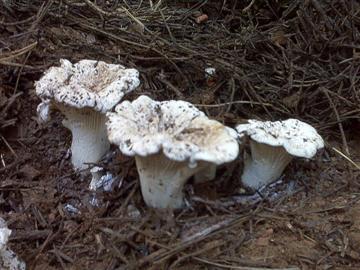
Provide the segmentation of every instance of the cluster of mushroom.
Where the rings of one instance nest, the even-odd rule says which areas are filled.
[[[140,84],[138,71],[134,69],[127,69],[119,65],[107,64],[101,61],[85,60],[73,64],[66,60],[61,60],[61,67],[51,67],[36,84],[36,93],[42,100],[38,107],[38,114],[42,120],[48,120],[50,108],[57,108],[65,117],[63,125],[72,131],[72,163],[76,169],[84,169],[91,163],[97,163],[108,150],[111,143],[117,145],[123,154],[135,157],[143,198],[148,206],[156,208],[181,208],[184,204],[182,188],[188,180],[195,175],[195,181],[206,181],[215,178],[216,166],[235,160],[239,156],[239,138],[250,137],[251,157],[246,157],[242,181],[246,187],[257,189],[276,180],[294,156],[309,158],[313,157],[318,149],[324,146],[323,140],[312,126],[294,119],[274,122],[263,122],[250,119],[247,124],[238,125],[235,130],[209,118],[189,102],[172,100],[160,102],[143,95],[132,101],[119,102],[125,94],[133,90]]]

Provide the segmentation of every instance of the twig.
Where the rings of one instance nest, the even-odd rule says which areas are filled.
[[[1,152],[0,156],[1,162],[4,168],[5,166],[6,168],[6,163],[5,163],[3,154]]]
[[[187,242],[197,238],[204,237],[208,235],[216,230],[228,225],[236,219],[234,218],[230,218],[217,223],[211,226],[207,227],[199,232],[193,234],[183,239],[183,242]]]
[[[65,264],[62,259],[62,258],[59,253],[54,244],[53,246],[53,252],[55,255],[55,256],[60,264],[63,270],[66,270],[67,269]]]
[[[2,140],[8,148],[13,155],[17,158],[18,158],[18,155],[16,153],[7,141],[3,136],[1,133],[0,136]]]
[[[230,77],[229,84],[229,91],[231,88],[230,100],[229,105],[226,111],[228,113],[230,112],[233,102],[234,97],[235,93],[235,81],[233,77],[231,79]]]
[[[169,268],[170,270],[172,269],[176,269],[175,266],[176,266],[183,261],[189,258],[191,258],[201,254],[209,251],[215,248],[217,248],[226,244],[227,243],[223,240],[216,240],[214,241],[206,244],[205,247],[198,250],[192,253],[183,255],[171,264]]]
[[[326,96],[329,101],[330,105],[332,108],[335,114],[336,118],[338,122],[339,128],[343,143],[344,148],[347,155],[351,155],[350,154],[346,138],[345,134],[341,121],[340,117],[335,105],[330,97],[326,88],[322,87],[321,89],[322,91]]]
[[[10,164],[5,167],[1,168],[0,169],[0,173],[1,173],[7,170],[11,169],[17,165],[18,164],[24,161],[23,159],[18,159],[14,161]]]
[[[10,22],[9,23],[5,22],[0,22],[0,25],[9,26],[13,26],[26,23],[31,21],[32,20],[37,16],[34,15],[32,16],[31,16],[28,18],[20,21]]]
[[[2,62],[6,62],[22,55],[30,51],[36,47],[38,43],[39,42],[34,42],[22,48],[11,52],[9,56],[6,56],[2,58],[0,58],[0,65]]]
[[[141,266],[147,263],[152,262],[160,262],[165,260],[182,251],[187,248],[204,240],[211,235],[214,235],[219,233],[226,229],[228,229],[233,226],[236,226],[245,222],[249,217],[249,215],[244,215],[240,217],[235,219],[231,222],[227,224],[225,224],[221,227],[217,229],[206,234],[202,234],[197,236],[197,237],[185,242],[184,242],[169,248],[172,248],[170,250],[166,249],[167,250],[160,249],[160,250],[149,255],[139,261],[138,266]]]
[[[249,5],[245,7],[245,8],[241,11],[245,13],[246,12],[252,7],[255,2],[255,0],[252,0]]]
[[[126,208],[130,200],[138,188],[139,184],[136,182],[133,187],[129,194],[124,201],[118,211],[118,213],[121,213],[123,215]]]
[[[157,78],[159,81],[163,83],[171,89],[175,93],[177,98],[182,99],[184,99],[184,96],[180,90],[170,82],[164,78],[160,77],[162,76],[157,76]]]
[[[281,268],[271,268],[253,267],[248,267],[229,265],[221,264],[213,262],[210,261],[202,258],[196,257],[194,257],[194,260],[198,261],[211,265],[227,269],[247,270],[299,270],[301,269],[297,267]]]
[[[357,164],[350,158],[339,150],[334,147],[332,147],[333,152],[334,151],[348,161],[359,170],[360,170],[360,166]]]
[[[272,107],[274,105],[267,103],[258,102],[248,101],[231,101],[233,102],[228,102],[216,104],[194,104],[194,106],[201,107],[211,107],[215,108],[216,107],[227,106],[233,104],[244,104],[257,105],[266,106],[270,106]]]
[[[18,72],[16,81],[13,93],[15,95],[17,91],[21,75],[25,65],[28,59],[31,54],[31,50],[30,49],[27,53],[27,54]]]
[[[85,3],[94,10],[98,12],[99,13],[101,18],[103,19],[102,15],[110,16],[112,14],[105,11],[100,8],[95,4],[88,0],[84,0]]]

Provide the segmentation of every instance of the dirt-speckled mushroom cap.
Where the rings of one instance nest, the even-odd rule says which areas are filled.
[[[89,60],[82,60],[77,63],[73,64],[69,61],[65,59],[60,59],[61,67],[51,67],[40,80],[35,83],[36,89],[36,94],[45,102],[51,100],[57,103],[61,103],[67,106],[78,108],[90,107],[97,111],[104,113],[112,109],[123,97],[127,93],[135,89],[140,84],[139,79],[139,72],[135,69],[127,69],[121,65],[109,64],[101,61]]]
[[[277,121],[273,122],[269,121],[248,120],[248,124],[241,124],[236,127],[236,129],[240,136],[247,135],[253,140],[259,143],[275,146],[282,146],[291,155],[299,157],[310,158],[316,154],[317,150],[324,147],[324,142],[322,138],[312,126],[296,119],[288,119],[283,121]]]
[[[125,101],[115,107],[115,113],[107,113],[108,120],[107,125],[108,135],[110,142],[116,144],[124,154],[132,156],[136,155],[143,156],[151,155],[162,151],[169,159],[177,161],[187,161],[191,164],[201,160],[217,164],[220,164],[234,160],[238,154],[238,143],[229,129],[217,121],[208,119],[205,115],[190,103],[183,101],[177,101],[173,100],[160,102],[155,101],[146,96],[141,96],[132,102]]]

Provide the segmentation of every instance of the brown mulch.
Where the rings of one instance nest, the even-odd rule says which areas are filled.
[[[0,213],[13,231],[10,247],[24,259],[30,269],[258,269],[297,267],[301,269],[360,269],[360,188],[359,171],[354,165],[360,157],[358,133],[360,110],[359,74],[360,64],[360,4],[356,1],[299,1],[88,1],[33,1],[1,0],[0,8]],[[131,99],[144,93],[158,100],[181,99],[191,101],[210,116],[231,126],[248,118],[271,119],[298,118],[314,125],[327,141],[327,148],[312,162],[298,160],[290,165],[278,189],[251,204],[240,203],[241,160],[220,169],[216,180],[205,186],[188,184],[186,192],[190,207],[174,213],[150,211],[144,204],[138,187],[136,170],[133,160],[114,152],[103,164],[117,176],[114,191],[91,193],[88,189],[89,179],[73,173],[68,156],[70,133],[61,126],[61,117],[55,114],[50,122],[44,126],[37,122],[35,109],[40,100],[34,95],[33,84],[49,66],[56,65],[61,57],[74,61],[85,58],[102,60],[136,68],[141,72],[142,86],[126,98]],[[210,82],[205,79],[205,67],[216,67],[216,76]],[[199,17],[205,14],[209,19],[199,22]],[[292,188],[289,193],[282,192],[289,184]],[[99,206],[91,204],[96,198]]]

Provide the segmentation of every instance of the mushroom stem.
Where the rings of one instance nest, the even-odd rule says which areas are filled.
[[[287,165],[289,164],[293,157],[281,146],[272,146],[260,143],[250,140],[251,153],[251,157],[246,157],[244,164],[244,170],[241,178],[242,182],[245,186],[254,190],[257,190],[261,187],[271,183],[280,177]]]
[[[194,175],[194,182],[197,184],[204,183],[215,179],[216,175],[217,165],[215,164],[210,164],[209,166],[203,169]]]
[[[72,163],[76,169],[86,169],[87,167],[86,163],[94,163],[98,162],[111,146],[108,140],[105,123],[106,119],[104,114],[94,111],[90,109],[86,110],[73,109],[67,108],[66,110],[59,108],[66,117],[63,121],[63,125],[71,131],[72,135],[71,152],[72,150]]]
[[[137,156],[135,158],[140,180],[141,189],[143,197],[147,205],[154,208],[172,208],[174,209],[183,207],[184,203],[183,196],[183,187],[189,178],[200,170],[204,168],[203,165],[199,164],[194,168],[190,168],[187,162],[181,162],[170,160],[164,154],[160,153],[145,157]]]

